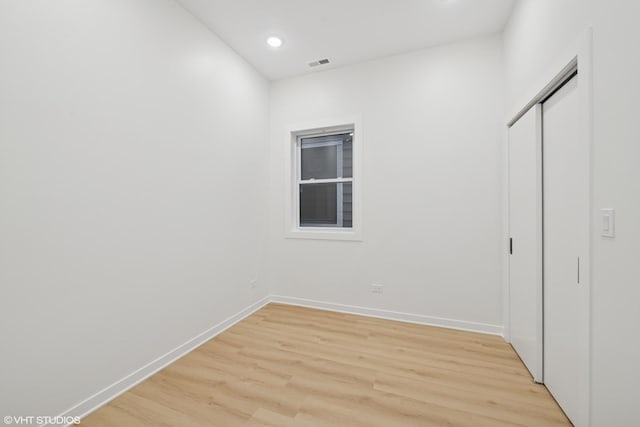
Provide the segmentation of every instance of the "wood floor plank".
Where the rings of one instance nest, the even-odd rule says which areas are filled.
[[[243,427],[295,427],[296,425],[295,419],[260,407],[253,416],[248,421]]]
[[[464,387],[430,383],[426,381],[417,381],[413,379],[395,377],[383,374],[377,377],[374,389],[411,398],[418,400],[485,416],[495,416],[496,411],[500,413],[500,419],[516,424],[531,425],[536,422],[542,422],[546,425],[562,425],[565,417],[559,409],[553,409],[542,410],[539,406],[493,393],[480,394]]]
[[[82,420],[82,425],[93,427],[116,426],[326,427],[333,426],[375,427],[432,426],[490,427],[513,426],[571,426],[544,386],[534,384],[528,372],[511,347],[499,337],[481,334],[279,304],[270,304],[258,311]]]

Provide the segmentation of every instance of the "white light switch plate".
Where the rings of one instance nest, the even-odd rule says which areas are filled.
[[[613,238],[615,235],[615,210],[610,208],[600,209],[601,227],[601,235],[605,237],[609,237]]]

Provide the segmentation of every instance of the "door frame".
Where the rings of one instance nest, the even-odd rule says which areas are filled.
[[[511,334],[510,326],[509,241],[510,234],[509,227],[509,146],[508,129],[531,108],[541,103],[577,71],[580,81],[578,96],[580,97],[580,123],[584,125],[581,131],[587,145],[587,154],[588,182],[584,182],[588,187],[587,230],[584,231],[587,238],[582,252],[587,256],[583,260],[585,268],[581,271],[581,283],[586,289],[587,298],[583,309],[587,317],[584,334],[588,351],[585,355],[587,369],[584,373],[587,386],[587,394],[583,418],[589,426],[591,417],[590,411],[592,395],[591,384],[592,322],[591,311],[593,291],[592,282],[592,257],[594,220],[593,189],[593,30],[589,28],[560,55],[557,60],[547,66],[536,84],[525,92],[521,102],[516,103],[507,116],[503,136],[503,159],[504,163],[503,174],[503,216],[506,220],[503,226],[503,281],[504,285],[503,302],[504,338],[509,343]],[[539,291],[539,326],[538,342],[540,355],[543,356],[542,340],[544,327],[541,323],[543,318],[542,287]],[[542,197],[542,190],[539,195],[539,201]],[[542,368],[539,372],[544,372]]]

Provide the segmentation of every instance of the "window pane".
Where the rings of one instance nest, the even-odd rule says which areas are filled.
[[[343,211],[343,228],[352,228],[353,208],[352,204],[353,200],[352,183],[340,183],[338,187],[342,187],[343,197],[343,201],[342,205]]]
[[[302,166],[301,170],[302,180],[315,179],[329,179],[337,177],[337,145],[306,147],[303,141],[302,150]]]
[[[342,159],[342,172],[343,170],[342,177],[345,178],[349,178],[353,177],[353,143],[352,141],[353,137],[349,134],[347,134],[343,142]]]
[[[301,138],[301,180],[318,179],[332,179],[342,177],[352,177],[352,137],[351,132],[335,135]]]
[[[352,183],[323,183],[321,184],[301,184],[299,189],[300,193],[300,227],[327,227],[352,228]]]

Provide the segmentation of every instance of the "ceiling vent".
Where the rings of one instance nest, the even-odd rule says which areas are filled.
[[[323,59],[322,59],[314,61],[308,63],[309,67],[317,67],[317,66],[329,64],[329,59],[325,58]]]

